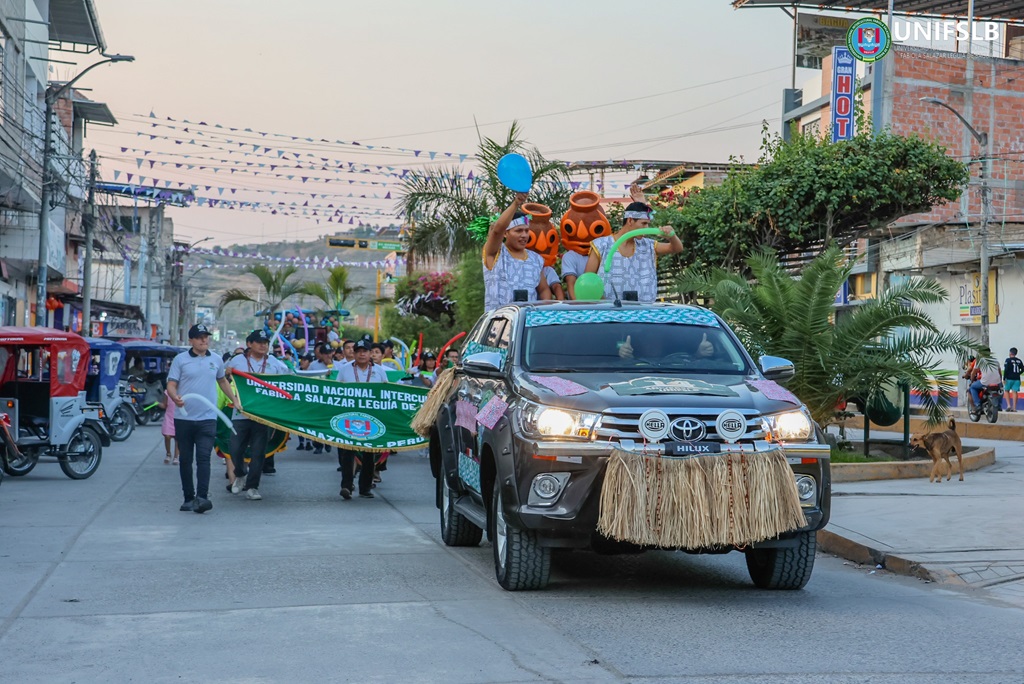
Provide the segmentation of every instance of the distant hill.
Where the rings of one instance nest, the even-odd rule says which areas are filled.
[[[185,276],[198,304],[215,307],[224,291],[235,287],[256,293],[260,282],[253,276],[242,272],[243,267],[250,264],[263,263],[271,268],[288,266],[285,262],[194,253],[188,256],[188,262],[192,267]],[[234,244],[222,249],[231,252],[272,257],[337,259],[344,262],[365,262],[383,259],[387,252],[361,249],[329,248],[323,238],[307,241],[284,241],[256,244]],[[251,329],[255,322],[252,309],[236,303],[225,310],[222,321],[225,327],[241,331]],[[349,267],[353,284],[365,288],[360,299],[371,300],[375,297],[376,281],[376,269],[364,267]],[[326,269],[304,268],[300,266],[294,277],[300,281],[321,282],[327,273]],[[373,306],[367,303],[359,305],[349,304],[353,314],[372,314]],[[231,268],[207,268],[196,272],[195,267],[221,265],[235,266]],[[307,297],[303,306],[315,307],[317,302]]]

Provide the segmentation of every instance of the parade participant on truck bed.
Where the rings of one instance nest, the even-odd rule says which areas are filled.
[[[653,212],[650,206],[642,202],[634,201],[625,210],[623,227],[611,236],[596,238],[591,244],[591,252],[586,269],[587,273],[599,273],[604,280],[605,290],[604,299],[631,299],[626,293],[635,292],[637,301],[648,303],[654,302],[657,297],[657,256],[680,253],[683,248],[682,242],[669,225],[659,229],[665,237],[669,238],[668,242],[657,242],[649,237],[631,237],[620,245],[613,259],[611,273],[604,272],[604,264],[616,240],[633,230],[650,227]],[[642,192],[637,193],[638,185],[631,188],[631,197],[642,196]]]
[[[526,200],[526,193],[517,193],[513,201],[490,227],[483,251],[483,274],[485,286],[485,311],[490,311],[515,301],[551,300],[551,294],[546,279],[542,277],[543,257],[527,248],[530,232],[528,227],[529,219],[520,209]]]

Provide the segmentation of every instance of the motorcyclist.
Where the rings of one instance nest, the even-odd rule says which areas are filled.
[[[977,413],[981,411],[981,405],[980,390],[993,386],[1000,386],[1002,383],[1002,374],[1001,370],[997,364],[991,364],[984,366],[977,364],[973,370],[973,380],[970,385],[970,392],[972,400],[972,412]]]

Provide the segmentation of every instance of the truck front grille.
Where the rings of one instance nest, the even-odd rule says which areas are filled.
[[[596,431],[597,441],[621,441],[626,440],[643,441],[644,439],[639,430],[639,418],[648,408],[639,409],[610,409],[603,412],[600,424]],[[690,409],[668,410],[663,409],[668,417],[670,425],[681,418],[695,418],[704,424],[706,435],[702,441],[723,441],[716,431],[716,421],[721,411],[717,409]],[[738,410],[747,420],[746,434],[738,441],[765,440],[765,435],[760,418],[760,414],[755,410]],[[671,430],[664,441],[681,441]]]

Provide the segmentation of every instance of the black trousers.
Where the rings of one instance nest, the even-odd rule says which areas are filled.
[[[359,452],[343,449],[339,449],[341,456],[342,479],[341,488],[353,491],[355,459],[358,455],[364,465],[360,470],[359,487],[359,494],[371,493],[373,485],[374,464],[374,454],[370,452]]]
[[[193,421],[175,418],[175,436],[180,452],[179,470],[184,498],[187,502],[197,497],[208,499],[211,466],[210,461],[216,438],[216,420]],[[193,463],[195,463],[196,476],[195,487],[193,484]]]
[[[236,431],[232,438],[231,447],[232,461],[236,478],[246,475],[244,459],[247,449],[250,453],[250,461],[244,489],[258,489],[260,483],[269,435],[271,428],[251,420],[244,419],[232,421]]]

